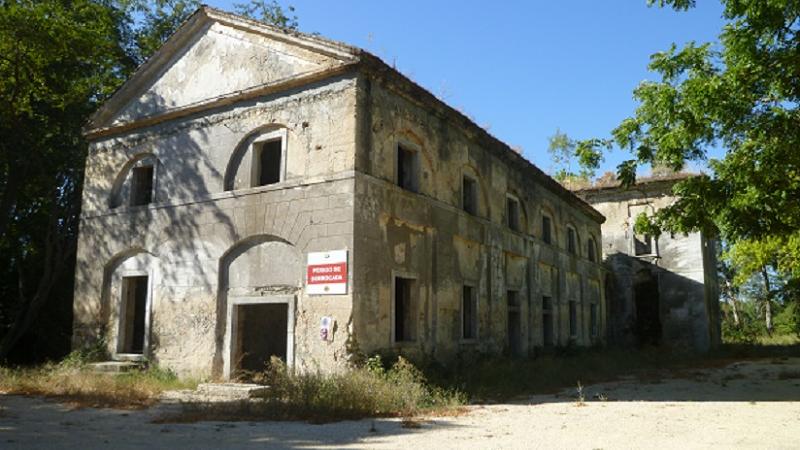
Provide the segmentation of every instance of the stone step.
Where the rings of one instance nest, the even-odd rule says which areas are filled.
[[[234,400],[257,398],[264,397],[269,390],[269,386],[255,384],[241,383],[200,383],[197,388],[197,393],[206,396],[223,399]]]
[[[144,368],[144,363],[131,361],[106,361],[89,364],[90,369],[95,372],[115,374],[127,372]]]

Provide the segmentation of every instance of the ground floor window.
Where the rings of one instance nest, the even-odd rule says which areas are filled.
[[[595,338],[598,334],[598,311],[597,304],[590,304],[590,322],[591,336]]]
[[[553,305],[552,298],[548,296],[543,296],[542,301],[542,319],[543,341],[543,345],[548,347],[554,345],[553,309]]]
[[[413,293],[414,279],[401,277],[395,277],[394,282],[394,297],[393,301],[394,317],[394,341],[397,342],[415,341],[415,301]]]
[[[577,337],[577,332],[578,328],[577,323],[577,302],[573,301],[569,301],[569,329],[570,337]]]
[[[478,323],[477,318],[477,296],[473,287],[464,285],[462,292],[462,314],[461,318],[462,324],[462,339],[477,339],[477,328]]]

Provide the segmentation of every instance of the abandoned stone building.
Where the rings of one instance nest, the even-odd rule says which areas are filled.
[[[716,269],[716,243],[714,239],[699,232],[685,234],[665,233],[659,236],[638,235],[634,231],[635,220],[642,212],[649,216],[676,200],[671,187],[692,174],[675,173],[670,175],[640,179],[632,188],[621,187],[618,183],[597,185],[574,191],[604,215],[607,221],[602,225],[602,251],[605,262],[611,273],[606,287],[608,311],[608,343],[625,346],[638,344],[663,345],[706,351],[720,343],[719,295]]]
[[[366,51],[317,37],[283,30],[206,7],[193,14],[153,57],[94,115],[85,132],[91,144],[86,167],[74,305],[74,346],[102,341],[115,360],[149,360],[184,374],[228,378],[241,369],[258,370],[272,354],[301,370],[337,370],[357,355],[389,350],[411,355],[427,355],[444,361],[464,353],[529,354],[548,346],[601,344],[606,337],[605,272],[600,260],[602,215],[480,127]]]

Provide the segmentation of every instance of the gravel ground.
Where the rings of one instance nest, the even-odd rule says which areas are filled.
[[[678,378],[643,381],[630,379],[584,387],[585,405],[578,405],[574,389],[555,395],[535,396],[513,404],[471,406],[468,414],[460,417],[425,419],[410,424],[391,419],[352,421],[315,425],[299,422],[207,422],[191,424],[153,424],[152,420],[176,405],[167,404],[141,411],[83,409],[71,410],[66,406],[36,398],[0,395],[0,448],[41,449],[82,448],[220,448],[437,448],[585,448],[589,449],[636,448],[741,448],[800,449],[800,358],[737,363],[722,369],[689,371]]]

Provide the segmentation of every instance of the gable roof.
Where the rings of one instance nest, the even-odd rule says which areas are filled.
[[[90,139],[147,126],[173,118],[189,115],[203,110],[300,86],[350,71],[359,70],[371,76],[389,83],[394,90],[410,100],[431,108],[433,112],[455,122],[477,143],[513,167],[517,167],[560,198],[579,209],[601,224],[606,218],[588,203],[571,192],[513,149],[509,145],[495,137],[464,114],[442,101],[434,95],[374,55],[360,48],[318,36],[280,28],[203,5],[187,19],[154,55],[138,68],[128,80],[93,114],[84,129],[84,134]],[[141,118],[129,123],[109,124],[109,120],[133,98],[145,88],[150,80],[158,76],[161,66],[170,61],[174,54],[187,45],[195,34],[212,23],[220,23],[241,30],[257,34],[327,56],[338,62],[332,66],[297,76],[270,82],[191,104],[166,110],[154,116]]]

